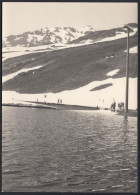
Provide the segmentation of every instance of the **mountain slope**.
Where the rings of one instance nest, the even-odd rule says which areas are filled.
[[[34,54],[30,54],[10,59],[5,60],[3,63],[3,76],[10,74],[24,68],[29,68],[38,66],[42,66],[41,68],[34,70],[29,71],[18,75],[12,79],[8,81],[3,83],[3,90],[13,90],[22,93],[33,93],[58,92],[66,90],[70,90],[75,89],[88,84],[93,81],[97,81],[102,80],[108,78],[107,73],[115,69],[119,69],[119,72],[111,78],[120,78],[125,76],[126,53],[124,52],[126,49],[126,38],[116,40],[107,42],[96,43],[96,44],[66,49],[49,52],[45,52]],[[137,77],[137,54],[133,53],[130,56],[130,77]],[[133,35],[135,36],[130,37],[130,48],[137,46],[137,35]]]
[[[118,27],[120,28],[116,28],[108,30],[103,30],[99,31],[91,32],[89,34],[79,37],[79,38],[72,41],[67,44],[75,44],[84,43],[88,40],[91,43],[97,42],[103,40],[107,38],[110,38],[110,40],[115,38],[115,37],[118,38],[122,38],[126,36],[127,34],[127,30],[123,27]],[[129,23],[128,25],[131,27],[130,34],[138,33],[137,32],[138,25],[134,23]]]
[[[82,28],[77,30],[77,29],[69,27],[59,28],[60,27],[50,28],[46,28],[42,29],[32,32],[26,32],[20,35],[15,35],[7,36],[9,37],[3,39],[2,58],[3,61],[7,60],[6,59],[31,53],[36,53],[46,51],[50,51],[67,48],[74,47],[96,43],[115,40],[127,37],[127,32],[125,28],[123,27],[108,30],[96,31],[90,26],[86,26]],[[130,36],[137,35],[137,24],[133,23],[130,23],[129,26],[131,27]]]
[[[58,99],[63,99],[63,103],[67,104],[109,108],[114,98],[116,103],[125,102],[126,68],[126,53],[127,33],[124,28],[120,28],[108,30],[92,32],[87,31],[87,28],[83,28],[85,35],[73,40],[68,43],[61,44],[61,46],[56,43],[42,46],[26,47],[21,45],[20,47],[9,47],[3,48],[4,59],[2,66],[2,73],[3,103],[22,104],[29,104],[30,101],[34,102],[38,101],[40,102],[57,103]],[[138,41],[137,24],[130,24],[132,29],[130,33],[130,59],[129,76],[130,74],[129,83],[129,109],[137,109],[137,98],[138,56],[137,49]],[[88,30],[92,30],[89,26]]]

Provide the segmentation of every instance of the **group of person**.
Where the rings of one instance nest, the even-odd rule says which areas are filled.
[[[62,104],[62,99],[58,99],[57,104]],[[46,98],[46,94],[44,97]],[[37,101],[38,103],[38,99],[37,97]],[[46,99],[45,102],[46,104]]]
[[[118,105],[118,109],[120,110],[124,109],[124,102],[119,102]]]
[[[58,104],[62,104],[62,99],[58,99],[57,105]]]
[[[124,102],[119,102],[118,104],[118,108],[119,110],[123,110],[124,108]],[[115,110],[116,106],[116,103],[114,99],[113,100],[113,101],[111,105],[111,110]]]

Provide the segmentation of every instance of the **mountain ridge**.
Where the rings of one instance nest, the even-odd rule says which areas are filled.
[[[107,37],[112,37],[118,35],[122,35],[126,34],[127,30],[123,27],[119,27],[107,30],[100,30],[96,31],[91,25],[88,25],[81,28],[77,29],[73,27],[59,27],[47,28],[49,27],[42,28],[38,30],[32,31],[28,31],[21,34],[8,36],[3,39],[2,44],[3,48],[8,47],[15,47],[19,46],[24,47],[28,47],[45,46],[43,45],[50,46],[48,45],[55,46],[59,45],[62,46],[72,44],[83,44],[87,42],[87,44],[96,42]],[[138,26],[136,23],[128,23],[128,24],[132,29],[136,30]],[[134,30],[129,31],[132,33],[133,31]]]
[[[42,68],[36,70],[30,71],[24,74],[20,74],[11,80],[3,83],[3,90],[14,90],[19,92],[28,93],[36,93],[45,92],[45,90],[52,92],[59,92],[67,89],[71,90],[87,84],[92,81],[100,80],[106,77],[105,71],[107,73],[112,70],[119,68],[120,72],[114,77],[121,77],[125,76],[125,64],[126,58],[124,52],[126,48],[126,38],[112,41],[98,43],[91,45],[77,47],[60,50],[56,50],[51,52],[47,52],[32,54],[27,55],[5,60],[3,63],[3,75],[15,72],[23,68],[28,68],[35,67],[42,64]],[[130,77],[136,77],[137,73],[136,69],[137,59],[136,54],[130,54]],[[137,45],[137,36],[135,35],[130,38],[130,47],[133,47]],[[47,84],[45,83],[49,83],[49,88],[46,90]],[[94,74],[94,69],[96,71]]]
[[[91,32],[93,32],[96,30],[91,26],[89,25],[79,29],[75,29],[74,27],[60,27],[48,28],[48,27],[33,31],[28,31],[21,34],[16,35],[12,35],[8,36],[3,39],[3,47],[8,47],[21,45],[24,46],[28,46],[28,47],[44,45],[53,44],[65,44],[73,40],[74,39],[78,38],[81,36],[83,36]]]

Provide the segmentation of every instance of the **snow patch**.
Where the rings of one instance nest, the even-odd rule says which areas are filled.
[[[111,71],[106,74],[108,76],[113,76],[118,73],[120,69],[116,69],[112,71]]]
[[[35,40],[40,41],[45,37],[41,35],[32,34],[28,34],[28,36],[27,40],[30,44],[31,41],[37,39]]]
[[[21,39],[23,37],[15,37],[17,38],[13,40],[17,40],[16,41]]]
[[[86,26],[85,26],[79,29],[82,33],[84,33],[88,31],[96,32],[95,31],[95,30],[92,26],[88,25]]]
[[[138,46],[134,46],[136,47],[133,47],[129,49],[129,53],[138,53]],[[123,51],[126,52],[127,52],[127,50]]]
[[[2,78],[2,83],[3,83],[13,78],[19,74],[20,73],[27,72],[31,70],[35,70],[40,68],[44,66],[35,66],[37,67],[23,69],[11,74],[7,75]]]
[[[87,40],[86,41],[84,40],[79,43],[83,45],[93,44],[93,40],[89,39]]]
[[[112,58],[114,57],[114,55],[110,56],[106,56],[105,58],[107,58],[105,59]]]
[[[8,52],[6,53],[2,53],[3,61],[7,59],[20,56],[28,54],[42,52],[49,51],[53,50],[51,49],[51,45],[47,46],[48,45],[42,45],[44,46],[29,47],[23,47],[19,46],[8,48],[3,48],[2,51],[4,52]]]
[[[126,78],[124,77],[125,78],[120,78],[114,79],[110,78],[102,81],[96,81],[92,82],[87,85],[74,90],[63,91],[58,93],[52,93],[32,94],[21,94],[11,91],[3,91],[2,94],[2,103],[14,103],[20,100],[23,104],[24,102],[25,101],[36,101],[52,103],[57,103],[58,99],[62,99],[63,103],[66,104],[74,105],[93,106],[98,106],[104,108],[110,108],[113,99],[115,99],[116,103],[120,102],[125,102],[125,92]],[[129,100],[128,105],[129,103],[129,109],[137,109],[137,78],[130,78],[129,81]],[[109,83],[112,83],[113,85],[107,88],[105,88],[101,90],[93,91],[89,91],[95,87]],[[46,99],[45,95],[47,95]]]
[[[33,35],[29,34],[28,35],[27,41],[30,42],[32,39]]]

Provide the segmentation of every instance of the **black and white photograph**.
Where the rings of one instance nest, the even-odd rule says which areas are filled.
[[[138,193],[138,188],[138,70],[138,2],[45,2],[2,2],[2,192],[58,192],[115,193]]]

